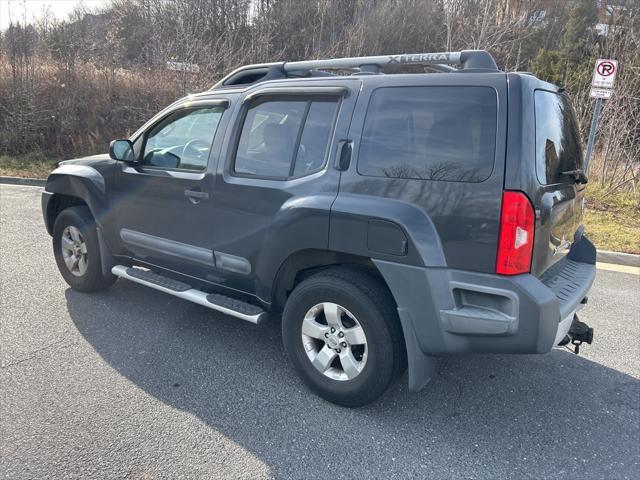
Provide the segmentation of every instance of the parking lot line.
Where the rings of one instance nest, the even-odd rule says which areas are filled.
[[[616,272],[627,273],[636,275],[640,275],[640,267],[613,264],[609,263],[597,262],[595,267],[602,270],[614,271]]]

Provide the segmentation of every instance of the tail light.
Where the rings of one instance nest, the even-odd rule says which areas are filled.
[[[504,275],[513,275],[530,272],[534,237],[535,214],[531,203],[524,193],[515,191],[504,191],[502,197],[502,206],[500,222],[499,238],[496,267],[496,273]]]

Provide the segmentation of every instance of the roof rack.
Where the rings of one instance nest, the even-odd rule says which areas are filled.
[[[353,71],[359,74],[381,74],[381,68],[387,66],[422,65],[438,71],[448,72],[459,70],[449,65],[462,66],[461,70],[499,71],[491,54],[483,50],[465,50],[458,52],[450,52],[407,54],[328,59],[301,61],[267,63],[243,66],[233,71],[212,87],[212,89],[242,85],[249,85],[259,82],[276,79],[327,76],[334,75],[323,70]]]

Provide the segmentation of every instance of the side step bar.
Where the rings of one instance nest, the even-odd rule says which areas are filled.
[[[169,278],[150,271],[119,265],[115,265],[111,271],[114,275],[155,289],[220,312],[256,324],[262,323],[267,318],[267,312],[257,306],[229,297],[215,293],[209,294],[193,288],[189,285]]]

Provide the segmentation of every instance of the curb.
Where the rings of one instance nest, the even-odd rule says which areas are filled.
[[[41,179],[18,177],[0,176],[0,184],[18,185],[37,186],[45,186],[46,182],[46,179]]]
[[[597,252],[597,262],[608,263],[636,267],[640,267],[640,255],[609,251],[601,250]]]
[[[640,255],[602,250],[597,251],[597,262],[608,263],[636,267],[640,267]],[[46,183],[46,179],[25,178],[21,177],[0,176],[0,184],[18,185],[37,186],[44,186]]]

